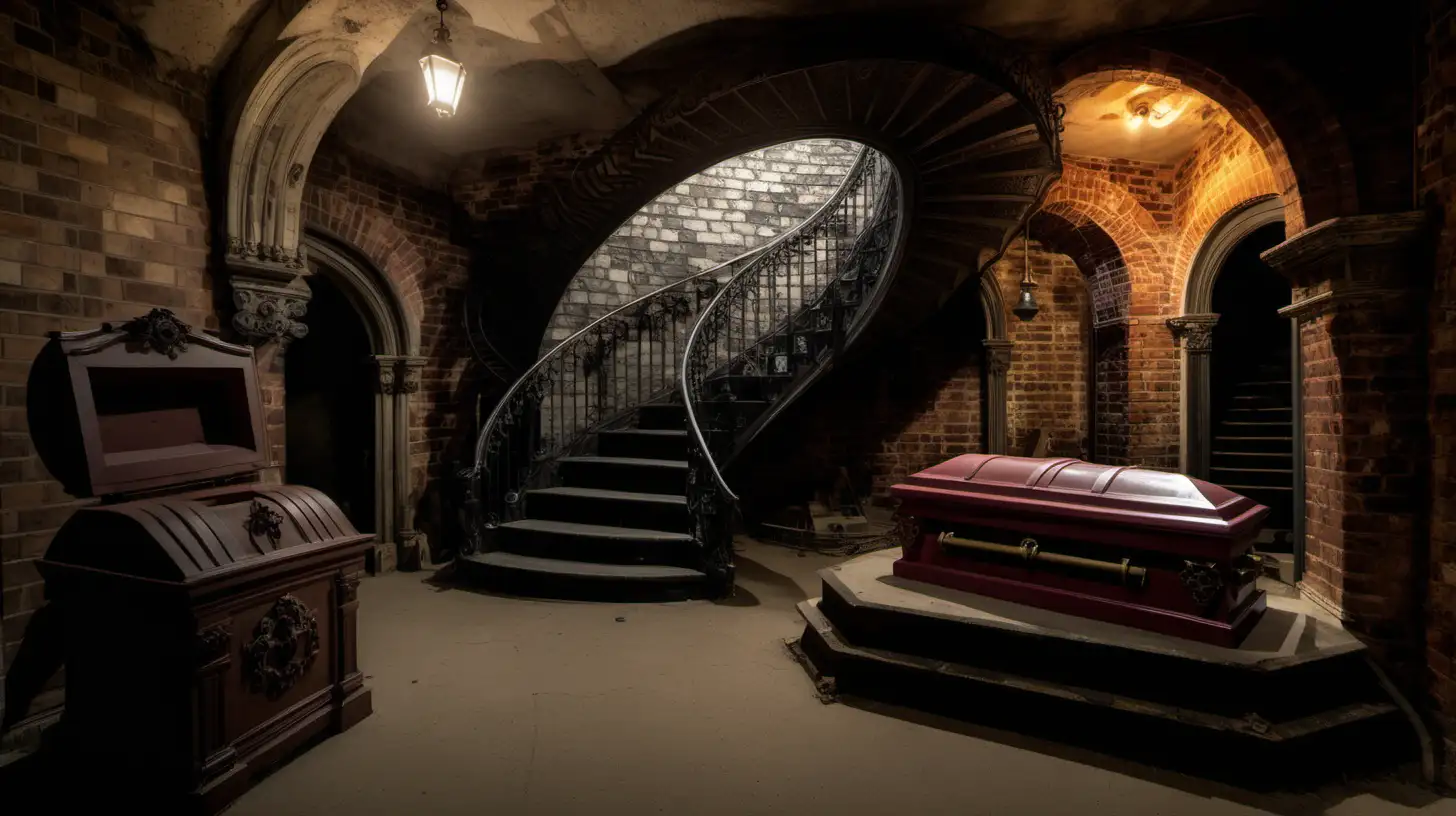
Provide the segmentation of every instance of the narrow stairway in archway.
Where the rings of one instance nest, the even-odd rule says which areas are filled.
[[[951,294],[952,287],[926,297],[929,280],[971,282],[1004,250],[1060,167],[1055,131],[1017,98],[979,79],[972,81],[926,66],[891,67],[858,90],[870,96],[853,104],[862,118],[904,151],[896,160],[865,147],[833,196],[808,219],[763,247],[660,289],[610,312],[559,343],[516,380],[481,429],[472,476],[473,537],[457,564],[463,576],[494,590],[520,595],[622,600],[654,600],[725,596],[733,591],[732,536],[737,500],[727,478],[734,460],[782,410],[833,366],[849,364],[887,312],[903,323],[905,303],[933,305]],[[770,77],[735,100],[773,92],[774,81],[803,81]]]

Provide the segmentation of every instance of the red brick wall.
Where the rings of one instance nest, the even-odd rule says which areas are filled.
[[[1430,589],[1426,635],[1429,690],[1446,737],[1446,782],[1456,779],[1456,707],[1456,569],[1456,175],[1451,172],[1456,151],[1456,60],[1452,46],[1456,44],[1456,20],[1450,0],[1430,0],[1422,68],[1420,124],[1418,135],[1419,183],[1423,198],[1445,217],[1434,225],[1440,230],[1436,248],[1431,306],[1429,371],[1430,391],[1429,410],[1431,451],[1430,530]]]
[[[1279,192],[1277,180],[1264,152],[1250,134],[1224,114],[1211,122],[1204,135],[1176,169],[1175,230],[1172,268],[1177,271],[1177,303],[1181,305],[1182,292],[1195,252],[1217,219],[1240,204],[1258,197]]]
[[[25,416],[25,389],[29,368],[48,331],[93,328],[103,320],[128,318],[165,306],[198,328],[216,328],[207,258],[208,224],[198,137],[205,110],[201,77],[177,74],[163,78],[112,24],[84,2],[67,3],[68,14],[55,16],[51,4],[11,0],[0,15],[0,380],[5,396],[0,412],[0,544],[6,665],[10,664],[31,614],[43,600],[34,561],[77,505],[50,477],[33,452]],[[32,711],[59,703],[58,692],[38,702]]]
[[[1019,285],[1027,258],[1025,242],[1017,240],[992,270],[1004,300],[1008,339],[1014,343],[1011,367],[1007,376],[1008,454],[1021,455],[1033,433],[1040,429],[1048,430],[1051,440],[1049,455],[1085,458],[1090,455],[1088,389],[1088,347],[1090,324],[1090,300],[1086,278],[1069,256],[1046,251],[1034,241],[1030,259],[1040,312],[1033,321],[1022,322],[1010,312],[1020,296]]]
[[[413,498],[417,501],[428,479],[442,474],[447,446],[456,440],[460,430],[473,427],[475,379],[465,377],[470,354],[462,319],[470,256],[467,237],[460,235],[465,214],[448,196],[419,188],[360,155],[352,154],[330,137],[321,146],[311,166],[305,190],[304,223],[327,230],[357,248],[390,280],[420,332],[419,355],[428,358],[419,391],[411,400],[410,442]]]

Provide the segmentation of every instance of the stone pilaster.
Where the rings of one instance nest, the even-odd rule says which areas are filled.
[[[1211,463],[1211,360],[1213,332],[1220,315],[1209,314],[1190,314],[1168,319],[1167,324],[1183,351],[1183,383],[1184,417],[1182,447],[1184,473],[1200,478],[1209,479]]]
[[[1011,366],[1014,342],[1002,339],[988,339],[983,341],[986,351],[984,356],[986,392],[986,453],[1007,454],[1008,421],[1007,417],[1008,399],[1007,387],[1008,373]]]
[[[1280,313],[1297,320],[1301,360],[1305,495],[1305,568],[1301,591],[1347,622],[1400,672],[1417,662],[1422,648],[1419,621],[1427,556],[1422,534],[1425,495],[1421,491],[1427,453],[1426,345],[1423,274],[1428,266],[1419,255],[1419,238],[1426,224],[1424,212],[1336,218],[1317,225],[1265,252],[1262,258],[1291,281],[1294,302]]]

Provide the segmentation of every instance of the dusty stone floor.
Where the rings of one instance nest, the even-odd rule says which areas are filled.
[[[230,816],[309,814],[692,814],[876,814],[1200,816],[1204,814],[1456,814],[1456,803],[1390,780],[1371,781],[1306,795],[1260,795],[1011,735],[892,710],[819,703],[806,676],[783,646],[802,626],[793,604],[818,593],[815,571],[837,560],[749,542],[739,556],[740,596],[725,604],[600,605],[501,598],[432,585],[428,575],[400,573],[363,582],[359,653],[374,693],[374,714],[351,731],[325,741],[260,783],[229,810]]]

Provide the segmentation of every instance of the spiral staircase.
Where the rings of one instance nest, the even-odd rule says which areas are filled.
[[[884,61],[871,64],[843,63],[761,78],[701,99],[678,119],[737,121],[809,118],[815,109],[774,104],[812,98],[820,115],[831,105],[847,120],[820,131],[787,130],[790,136],[835,135],[869,142],[834,195],[811,217],[762,248],[664,287],[605,315],[559,344],[516,378],[481,428],[469,477],[471,531],[457,564],[463,577],[507,594],[610,600],[659,600],[727,596],[733,588],[732,537],[738,501],[729,480],[735,459],[780,412],[831,368],[853,364],[856,350],[892,340],[897,332],[928,317],[958,285],[976,278],[1002,253],[1060,170],[1059,111],[1033,73],[1022,68],[997,72],[1002,84],[935,65]],[[475,343],[483,363],[500,366],[487,341]]]

